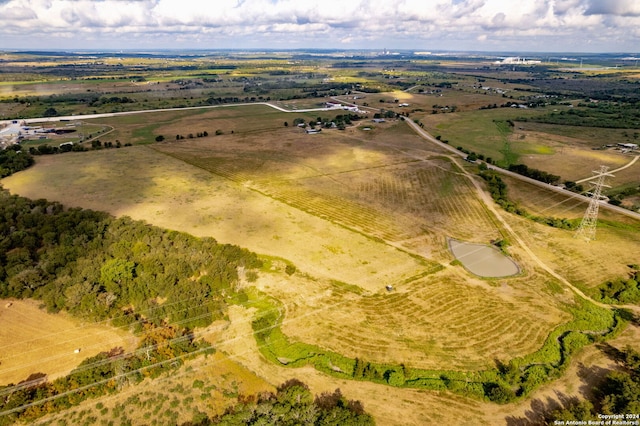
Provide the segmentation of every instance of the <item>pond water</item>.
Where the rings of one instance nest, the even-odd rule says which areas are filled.
[[[448,239],[449,248],[453,254],[463,265],[468,270],[476,275],[483,277],[502,277],[514,275],[519,273],[519,267],[513,260],[506,256],[495,247],[487,245],[463,242],[452,239]]]

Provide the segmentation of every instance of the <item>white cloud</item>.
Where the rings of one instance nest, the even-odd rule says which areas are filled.
[[[377,47],[413,48],[417,46],[431,49],[482,48],[478,43],[491,42],[506,48],[536,46],[528,38],[540,36],[557,42],[546,46],[561,49],[565,46],[575,48],[585,37],[585,32],[592,33],[589,38],[599,39],[606,34],[613,50],[637,50],[639,0],[416,0],[218,0],[205,2],[197,0],[10,0],[0,3],[0,15],[5,18],[0,29],[0,47],[10,48],[9,41],[45,45],[70,34],[75,43],[72,47],[136,47],[144,42],[146,48],[161,39],[170,44],[156,47],[178,47],[194,43],[208,47],[214,42],[217,47],[242,47],[243,43],[262,43],[264,48],[276,43],[281,47],[326,47],[333,42],[344,47]],[[148,33],[154,37],[144,37]]]

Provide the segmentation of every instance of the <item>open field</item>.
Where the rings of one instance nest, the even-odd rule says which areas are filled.
[[[264,392],[274,391],[274,387],[264,380],[220,352],[211,355],[188,361],[170,377],[159,379],[148,379],[136,386],[124,389],[116,394],[86,401],[63,413],[45,417],[33,424],[56,424],[62,421],[74,421],[79,423],[84,421],[103,422],[114,421],[118,423],[145,424],[153,420],[158,424],[174,424],[182,419],[201,419],[203,415],[211,416],[223,413],[226,408],[236,402],[239,395],[252,395]]]
[[[115,150],[42,157],[41,167],[12,176],[12,180],[2,181],[5,187],[35,198],[46,197],[59,200],[69,206],[80,206],[144,220],[166,228],[186,231],[197,236],[213,236],[221,242],[238,244],[260,253],[286,258],[305,272],[359,285],[372,291],[380,290],[387,283],[397,283],[430,269],[428,265],[394,248],[348,230],[251,190],[239,184],[211,174],[145,147],[132,147]],[[130,171],[138,169],[137,176],[131,176]]]
[[[525,274],[491,283],[469,275],[458,266],[438,273],[438,264],[454,261],[446,246],[446,237],[485,243],[501,237],[501,231],[478,199],[472,186],[452,162],[411,133],[403,122],[384,123],[369,134],[352,127],[344,133],[328,130],[318,135],[307,135],[297,128],[285,128],[267,114],[263,126],[270,126],[270,137],[249,131],[114,150],[41,157],[38,166],[2,181],[8,189],[35,198],[46,196],[63,202],[143,219],[158,225],[245,246],[259,252],[289,260],[310,277],[264,290],[283,301],[292,320],[283,324],[286,335],[351,356],[364,356],[378,362],[406,362],[420,368],[478,369],[490,367],[495,359],[530,353],[543,343],[547,331],[567,318],[536,268],[516,246],[512,252]],[[160,134],[182,132],[204,113],[182,121],[177,120],[154,128]],[[218,117],[234,127],[242,112],[233,107]],[[331,280],[364,288],[364,295],[334,287]],[[509,320],[513,311],[527,312],[531,322]],[[394,285],[399,293],[383,294],[384,285]],[[353,324],[347,337],[339,331],[344,323]],[[423,325],[409,330],[404,325],[410,316],[410,323]],[[335,314],[328,318],[323,313],[329,306]],[[205,113],[215,121],[216,110]],[[398,247],[420,257],[414,257],[393,247]],[[126,125],[135,133],[134,121]],[[542,229],[545,238],[553,232]],[[262,110],[251,106],[249,112]]]
[[[51,380],[69,373],[74,368],[84,359],[94,356],[100,352],[109,350],[115,347],[122,347],[126,350],[134,349],[137,339],[131,334],[104,324],[83,323],[65,314],[49,314],[39,308],[37,301],[1,300],[0,315],[0,342],[0,386],[25,380],[30,374],[43,373]],[[80,349],[80,353],[75,353],[75,349]]]
[[[427,372],[443,383],[456,374],[495,372],[497,363],[513,360],[523,372],[531,366],[557,366],[565,326],[572,327],[578,297],[543,269],[545,265],[584,291],[628,272],[627,264],[637,263],[640,229],[637,222],[602,209],[596,242],[575,241],[572,232],[543,225],[486,205],[485,183],[473,174],[478,166],[451,157],[449,152],[417,136],[404,120],[419,120],[432,135],[497,160],[523,163],[574,181],[588,176],[601,164],[620,168],[633,158],[613,151],[592,150],[607,133],[599,128],[589,128],[584,135],[561,126],[516,121],[510,128],[507,120],[547,113],[546,108],[479,108],[508,101],[500,90],[515,97],[532,95],[535,86],[499,80],[493,70],[472,71],[468,64],[448,63],[461,74],[399,69],[294,66],[283,60],[256,60],[241,69],[208,68],[146,73],[147,82],[126,76],[69,82],[19,82],[9,90],[24,98],[43,90],[37,109],[49,107],[48,87],[81,95],[86,89],[134,99],[125,103],[95,102],[97,112],[163,106],[216,104],[219,96],[237,97],[232,106],[201,110],[159,112],[87,121],[85,129],[115,129],[99,139],[136,146],[36,157],[36,165],[2,180],[3,187],[16,194],[59,201],[68,206],[91,208],[244,247],[261,254],[266,264],[252,283],[282,316],[275,328],[289,345],[283,352],[289,357],[270,359],[251,324],[265,312],[260,308],[232,305],[222,327],[208,338],[219,353],[190,361],[171,376],[147,381],[118,395],[91,401],[47,421],[105,421],[168,424],[190,420],[198,412],[219,413],[239,394],[260,392],[295,376],[308,383],[314,393],[340,388],[348,398],[360,399],[380,424],[514,424],[537,404],[565,394],[588,394],[591,381],[584,376],[586,368],[596,376],[613,363],[594,345],[579,351],[566,376],[533,392],[533,399],[502,406],[427,387],[429,391],[386,386],[366,380],[349,380],[352,359]],[[447,237],[485,245],[505,242],[504,251],[521,269],[517,275],[500,278],[481,278],[466,271],[448,250]],[[587,204],[504,176],[509,198],[532,214],[579,220]],[[271,103],[287,109],[317,108],[332,97],[368,105],[369,115],[341,130],[324,128],[320,134],[308,135],[293,120],[333,119],[346,111],[286,113],[261,105],[234,105],[245,100],[264,100],[273,95]],[[326,375],[310,365],[292,369],[299,346],[311,347],[312,355],[331,353],[348,360]],[[639,162],[616,175],[615,187],[638,183]],[[375,123],[370,118],[382,109],[411,115]],[[638,342],[635,325],[611,343],[615,346]],[[581,338],[604,333],[607,326],[578,325]],[[60,111],[91,111],[91,106],[60,102]],[[632,138],[633,129],[611,130],[610,138]],[[317,90],[328,81],[351,85],[338,90]],[[0,111],[17,111],[24,103],[0,103]],[[512,71],[500,77],[525,80],[529,72]],[[151,68],[159,63],[150,59],[137,65]],[[368,94],[355,88],[390,90]],[[265,346],[278,346],[276,333]],[[36,370],[19,373],[17,381]]]
[[[502,160],[504,156],[505,143],[510,141],[510,134],[504,131],[500,124],[507,120],[530,114],[540,114],[540,111],[508,108],[493,109],[460,113],[426,115],[420,119],[425,124],[425,129],[435,136],[440,134],[443,140],[448,140],[450,145],[455,147],[459,146],[491,158],[495,161]],[[512,154],[519,155],[514,149]]]
[[[633,153],[625,154],[613,149],[601,150],[593,150],[607,144],[616,144],[624,140],[633,143],[634,138],[624,138],[623,134],[629,135],[629,130],[617,129],[583,128],[575,126],[562,126],[539,123],[514,121],[514,127],[506,126],[507,130],[500,123],[530,114],[539,114],[540,111],[503,108],[463,113],[428,115],[422,119],[426,129],[435,135],[439,135],[453,146],[461,146],[466,149],[491,158],[495,161],[508,161],[512,163],[519,163],[560,176],[562,181],[574,181],[593,176],[592,171],[598,169],[600,165],[606,165],[612,170],[625,165],[633,159]],[[612,184],[621,185],[632,182],[640,183],[639,177],[640,163],[622,172]]]
[[[118,394],[84,402],[79,406],[63,413],[45,417],[35,424],[55,425],[63,419],[86,420],[90,418],[121,421],[128,419],[143,422],[154,418],[157,424],[173,424],[172,413],[177,412],[186,419],[191,419],[196,410],[217,412],[237,395],[270,389],[260,378],[273,383],[281,383],[289,379],[302,377],[314,393],[332,392],[338,387],[347,398],[363,401],[366,411],[373,414],[378,424],[391,425],[420,425],[446,422],[453,425],[477,425],[516,424],[524,419],[537,425],[544,410],[555,407],[565,397],[589,395],[604,373],[617,366],[605,353],[609,344],[618,349],[638,343],[639,327],[630,327],[617,338],[601,346],[590,346],[574,357],[566,374],[556,381],[540,388],[528,399],[516,403],[501,405],[474,400],[450,393],[397,388],[366,382],[334,379],[308,367],[297,369],[283,368],[265,360],[259,353],[251,328],[251,310],[235,307],[230,310],[230,326],[212,340],[220,350],[232,355],[226,359],[221,353],[189,362],[173,375],[145,381],[138,387],[129,388]],[[203,387],[199,387],[198,379],[203,382]],[[175,401],[186,401],[187,405]]]
[[[385,363],[396,363],[400,361],[413,368],[459,370],[479,370],[493,367],[496,359],[508,359],[534,352],[546,340],[548,330],[569,317],[558,308],[550,290],[529,285],[531,281],[540,281],[540,276],[534,273],[516,278],[502,279],[491,285],[459,268],[449,267],[445,270],[400,287],[390,294],[359,295],[334,284],[300,278],[288,280],[269,278],[257,281],[258,288],[282,301],[287,309],[282,331],[293,340],[317,345],[352,358],[360,357],[372,362]],[[513,311],[528,312],[517,320],[512,315]]]

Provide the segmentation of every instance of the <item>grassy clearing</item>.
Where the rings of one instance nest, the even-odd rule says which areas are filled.
[[[596,170],[600,165],[606,165],[613,169],[620,167],[631,161],[632,157],[613,150],[594,150],[593,148],[619,142],[619,138],[628,139],[633,137],[630,130],[589,128],[514,121],[511,127],[506,120],[513,120],[523,116],[543,113],[546,109],[534,110],[526,110],[507,108],[489,110],[474,111],[452,114],[427,115],[421,120],[433,135],[439,135],[453,146],[459,146],[491,158],[499,164],[505,165],[519,163],[560,176],[564,180],[574,181],[592,176],[592,170]],[[624,172],[619,183],[638,182],[636,168],[633,177]]]
[[[349,293],[329,283],[292,278],[287,285],[259,284],[262,289],[285,303],[286,316],[282,320],[282,335],[277,336],[283,343],[272,349],[276,353],[287,348],[291,341],[302,342],[354,359],[358,357],[381,364],[405,364],[411,368],[461,370],[465,371],[492,368],[496,358],[503,359],[536,351],[543,344],[548,330],[567,318],[566,314],[554,307],[555,303],[549,293],[532,304],[532,289],[526,286],[526,281],[538,278],[530,276],[509,280],[509,287],[496,280],[497,287],[489,286],[481,280],[469,278],[461,267],[447,269],[401,287],[390,293],[382,292],[371,295]],[[317,353],[317,349],[301,349],[298,357],[293,356],[293,351],[285,350],[290,355],[277,355],[288,359],[306,359],[305,353]],[[520,321],[513,321],[512,311],[527,312]],[[299,288],[306,288],[302,297],[294,298]]]
[[[539,114],[545,111],[513,109],[515,108],[496,108],[498,109],[483,110],[446,114],[427,115],[420,119],[428,131],[434,135],[441,135],[442,139],[448,140],[451,146],[461,146],[466,149],[490,157],[495,160],[514,162],[521,153],[511,146],[511,155],[517,156],[505,158],[504,150],[505,142],[510,141],[509,137],[512,130],[506,127],[506,120],[512,120],[520,116]]]
[[[543,331],[541,348],[522,357],[511,358],[517,345],[512,339],[500,345],[510,347],[508,363],[500,363],[501,356],[493,353],[492,361],[505,366],[457,370],[451,370],[456,365],[449,362],[446,369],[426,369],[413,362],[411,356],[399,357],[404,361],[371,361],[370,356],[383,353],[388,355],[390,351],[381,344],[379,336],[389,335],[385,333],[376,334],[378,339],[363,342],[361,335],[350,340],[352,328],[345,329],[343,320],[339,330],[334,331],[342,336],[340,353],[327,348],[327,341],[316,345],[292,340],[284,331],[285,322],[292,321],[289,306],[285,317],[285,307],[276,300],[258,293],[251,293],[250,305],[258,310],[252,324],[258,346],[265,357],[274,363],[290,367],[299,367],[309,364],[321,371],[338,378],[350,378],[388,384],[399,387],[413,387],[435,390],[447,390],[499,402],[507,402],[528,394],[542,384],[558,376],[567,369],[570,356],[591,343],[619,334],[626,325],[626,321],[608,309],[598,307],[579,298],[564,308],[571,314],[571,320],[556,327],[548,335]],[[462,352],[468,348],[469,340],[485,334],[510,338],[509,333],[497,333],[492,329],[487,331],[487,325],[493,326],[499,318],[489,310],[480,308],[488,317],[481,319],[483,330],[470,330],[465,326],[464,347],[446,347],[448,354]],[[518,392],[508,391],[500,396],[488,390],[493,387],[518,388]],[[347,347],[355,342],[360,349],[356,356],[345,355],[345,342]],[[392,307],[384,312],[394,311],[405,304],[392,294]],[[404,316],[409,312],[417,315],[413,322],[424,320],[424,315],[409,306]],[[365,315],[367,326],[371,331],[371,315]],[[380,311],[380,301],[376,300],[376,312]],[[435,349],[430,347],[428,351],[432,357]],[[449,339],[455,331],[447,330]],[[517,324],[530,329],[530,324]],[[332,316],[336,314],[335,305],[332,309]],[[467,308],[473,317],[476,312]],[[454,321],[442,321],[443,325]]]
[[[49,314],[39,308],[37,302],[26,300],[1,300],[0,321],[3,325],[0,329],[0,385],[20,382],[35,373],[45,373],[50,380],[67,374],[85,359],[119,346],[128,350],[136,347],[136,338],[129,333],[101,324],[81,323],[75,319],[63,314]],[[80,349],[80,353],[74,353],[75,349]]]
[[[633,137],[637,132],[631,129],[600,128],[596,127],[567,126],[552,124],[529,122],[517,122],[518,128],[524,132],[537,132],[560,137],[559,139],[564,138],[573,146],[589,148],[597,148],[610,143],[633,143],[638,140],[638,136]]]
[[[549,265],[576,285],[588,288],[594,287],[605,281],[627,275],[627,264],[637,263],[637,252],[640,245],[640,230],[637,221],[600,209],[599,216],[600,221],[597,231],[596,240],[589,243],[575,240],[574,232],[550,227],[528,221],[511,214],[505,215],[516,229],[518,233],[536,253]],[[534,215],[581,220],[588,204],[579,200],[564,198],[555,193],[536,186],[516,182],[505,177],[509,190],[508,197]]]

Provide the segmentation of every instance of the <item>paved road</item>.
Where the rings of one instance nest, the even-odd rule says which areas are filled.
[[[569,191],[559,187],[535,180],[508,170],[492,165],[487,165],[488,168],[497,172],[546,189],[552,191],[563,194],[565,196],[581,200],[588,204],[591,200],[589,197]],[[466,154],[436,139],[417,124],[410,120],[405,120],[414,130],[424,138],[461,157],[466,159]],[[640,213],[636,212],[606,203],[601,203],[599,207],[640,220]],[[626,167],[631,166],[630,162]]]
[[[288,110],[266,102],[256,102],[254,103],[245,103],[201,106],[177,108],[142,110],[107,113],[79,115],[64,116],[46,117],[23,119],[18,120],[27,124],[48,122],[71,121],[94,119],[140,114],[174,111],[197,110],[202,109],[221,108],[238,107],[252,105],[264,105],[286,113],[294,113],[320,111],[326,111],[335,110],[341,108],[312,108],[306,109]]]

